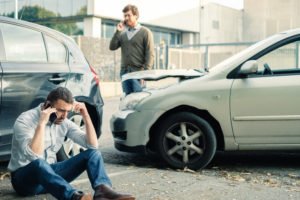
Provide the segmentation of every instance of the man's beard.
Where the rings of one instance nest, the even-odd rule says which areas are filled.
[[[57,119],[53,122],[58,125],[59,125],[65,120],[62,118],[58,119]]]

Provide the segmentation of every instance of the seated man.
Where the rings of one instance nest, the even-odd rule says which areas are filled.
[[[111,189],[111,182],[105,171],[103,160],[101,154],[98,150],[98,142],[95,130],[85,104],[78,102],[73,102],[73,98],[71,93],[67,88],[59,87],[49,93],[46,103],[21,114],[17,119],[14,126],[14,133],[12,141],[12,153],[8,168],[11,173],[11,180],[14,190],[20,195],[26,196],[47,193],[52,194],[55,198],[60,199],[67,200],[71,199],[78,200],[92,199],[90,194],[86,194],[73,188],[69,183],[78,177],[82,172],[86,170],[92,187],[95,191],[93,200],[113,199],[116,200],[135,200],[133,196],[126,194],[120,194]],[[63,144],[65,137],[72,139],[73,141],[86,148],[87,150],[63,162],[56,162],[56,154]],[[67,119],[68,112],[73,109],[76,112],[80,113],[84,121],[86,129],[86,133],[80,130],[78,126],[71,121]]]

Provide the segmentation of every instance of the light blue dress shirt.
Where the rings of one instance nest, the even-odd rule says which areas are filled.
[[[43,155],[39,155],[33,152],[30,147],[31,141],[33,137],[40,118],[41,108],[42,104],[37,107],[21,114],[17,119],[14,125],[14,132],[12,142],[11,158],[8,166],[8,170],[12,172],[16,170],[21,167],[25,166],[34,160],[39,159],[44,159],[50,164],[57,162],[56,158],[56,154],[62,146],[64,142],[65,137],[67,137],[83,147],[93,149],[97,149],[98,147],[93,146],[87,143],[86,134],[73,122],[68,119],[66,119],[59,125],[49,122],[47,124],[45,130],[45,138],[44,145],[45,149]]]
[[[136,25],[136,26],[132,28],[127,26],[125,30],[128,38],[128,40],[132,40],[130,39],[141,29],[141,25],[139,24]]]

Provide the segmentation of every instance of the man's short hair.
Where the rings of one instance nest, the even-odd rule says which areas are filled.
[[[133,15],[134,15],[138,16],[136,17],[139,18],[139,12],[137,6],[131,4],[127,4],[129,5],[125,6],[123,10],[122,9],[123,13],[129,12],[127,11],[131,11]]]
[[[65,101],[66,103],[73,104],[73,96],[72,94],[67,88],[63,87],[59,87],[55,89],[50,92],[47,97],[47,101],[50,101],[51,104],[55,103],[56,101],[60,99],[61,100]]]

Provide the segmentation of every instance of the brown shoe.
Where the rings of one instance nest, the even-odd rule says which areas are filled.
[[[81,191],[77,191],[75,192],[74,192],[72,196],[72,200],[92,200],[92,198],[91,194],[86,194]]]
[[[102,185],[96,187],[95,189],[94,198],[92,199],[97,200],[136,200],[134,199],[136,198],[129,194],[122,194],[115,191],[110,187],[102,184]]]

